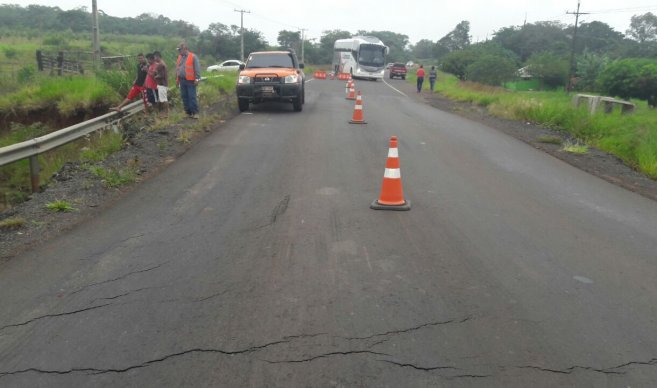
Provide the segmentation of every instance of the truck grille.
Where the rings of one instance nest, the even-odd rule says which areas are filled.
[[[281,77],[273,76],[256,76],[254,80],[255,85],[256,84],[264,84],[277,83],[281,83]]]

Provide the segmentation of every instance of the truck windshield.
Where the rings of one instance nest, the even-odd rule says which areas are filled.
[[[295,67],[291,56],[286,54],[275,54],[263,54],[251,55],[247,61],[246,68],[258,68],[275,67],[290,68]]]

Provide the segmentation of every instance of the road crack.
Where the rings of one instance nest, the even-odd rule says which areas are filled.
[[[7,325],[0,327],[0,331],[9,328],[14,327],[18,327],[23,326],[42,319],[59,317],[72,315],[93,310],[98,309],[112,305],[111,303],[101,305],[87,308],[73,311],[55,314],[49,314],[33,318],[27,321],[19,323]]]
[[[383,336],[403,334],[419,330],[427,327],[431,327],[456,323],[460,324],[468,321],[473,318],[469,316],[460,320],[451,320],[434,322],[426,323],[421,325],[406,329],[394,330],[382,333],[374,334],[369,336],[359,337],[340,337],[349,340],[365,340]]]
[[[261,360],[271,364],[296,363],[303,363],[310,362],[314,361],[318,359],[336,356],[342,356],[358,354],[367,354],[381,356],[386,356],[391,357],[391,355],[384,353],[377,352],[366,350],[355,350],[351,351],[332,352],[320,354],[312,357],[300,359],[292,360],[280,360],[276,361],[268,360]]]
[[[648,361],[632,361],[616,366],[605,368],[596,368],[576,365],[565,369],[555,369],[536,366],[519,366],[516,368],[525,369],[532,369],[544,372],[563,374],[571,374],[577,370],[583,370],[596,372],[605,374],[620,375],[626,374],[626,371],[619,371],[617,370],[636,365],[651,366],[657,365],[657,358],[653,358]]]
[[[109,368],[105,369],[97,368],[73,368],[65,370],[50,370],[34,368],[30,368],[14,371],[0,372],[0,378],[7,376],[29,373],[31,372],[43,374],[51,374],[62,375],[78,373],[84,373],[94,375],[113,373],[123,373],[138,369],[145,368],[158,363],[164,362],[170,359],[179,357],[195,353],[203,353],[229,355],[230,356],[251,353],[276,345],[289,342],[285,340],[280,340],[239,350],[230,351],[219,349],[213,349],[195,348],[167,355],[151,360],[142,363],[121,368]]]
[[[169,262],[165,262],[152,267],[147,268],[140,270],[130,272],[120,276],[116,278],[111,279],[100,282],[87,285],[71,293],[70,296],[81,292],[89,288],[121,280],[133,275],[148,272],[157,269],[163,266]]]

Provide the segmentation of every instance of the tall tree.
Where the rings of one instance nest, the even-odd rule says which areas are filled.
[[[553,52],[556,54],[563,55],[570,52],[572,38],[567,35],[564,29],[564,25],[558,22],[543,21],[532,24],[527,24],[521,27],[505,27],[495,32],[493,41],[498,43],[505,48],[514,52],[519,56],[522,61],[525,61],[534,54],[545,51]]]
[[[325,64],[332,63],[333,55],[333,50],[335,41],[339,39],[344,39],[349,38],[353,35],[350,32],[342,30],[330,30],[326,31],[323,31],[323,34],[320,39],[320,62]]]
[[[295,31],[281,30],[279,32],[277,40],[281,48],[289,48],[293,49],[300,54],[301,42],[301,35],[299,31]]]
[[[657,16],[649,12],[643,15],[635,15],[631,17],[630,28],[626,32],[629,36],[640,43],[657,41]]]
[[[470,21],[461,21],[453,30],[443,37],[438,41],[441,45],[451,52],[451,51],[462,50],[469,46],[471,41],[470,30]]]
[[[423,39],[419,41],[412,47],[412,51],[413,55],[417,58],[425,59],[433,57],[433,51],[435,44],[431,41],[427,39]]]
[[[578,28],[576,51],[579,55],[584,52],[595,53],[605,53],[615,55],[623,43],[624,37],[622,33],[615,31],[612,27],[602,22],[594,21],[589,23],[582,23]],[[566,29],[567,34],[572,34],[574,27],[571,26]]]

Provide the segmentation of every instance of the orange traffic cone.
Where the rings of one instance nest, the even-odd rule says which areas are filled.
[[[362,102],[362,98],[361,91],[358,91],[358,95],[357,96],[353,114],[352,118],[353,119],[349,121],[349,123],[354,124],[367,124],[364,120]]]
[[[389,210],[406,211],[410,210],[411,202],[404,199],[402,185],[396,135],[390,138],[390,146],[383,181],[380,198],[372,202],[370,208],[377,210]]]
[[[354,85],[353,83],[352,83],[349,89],[349,93],[346,98],[348,100],[356,100]]]

